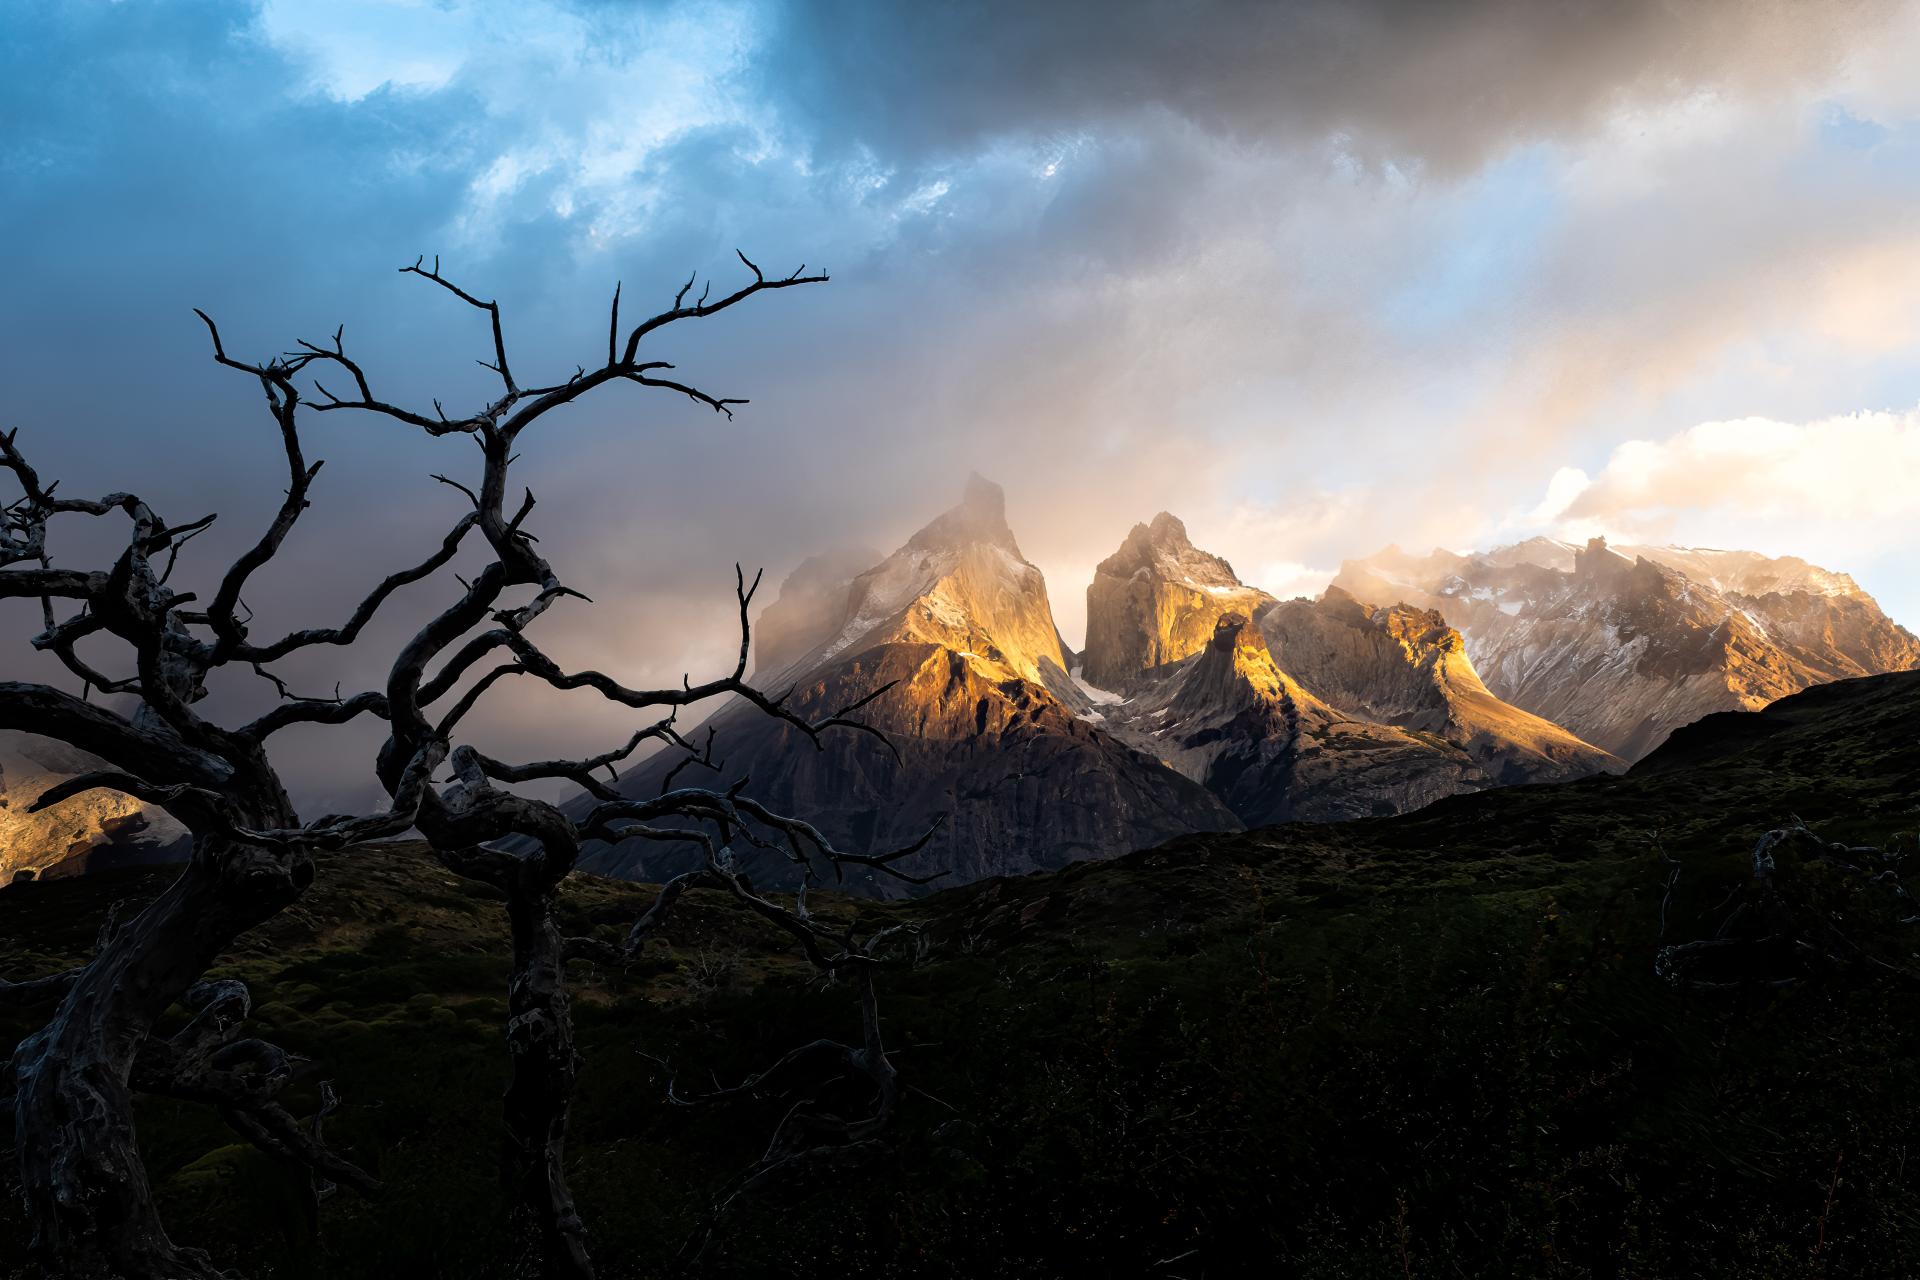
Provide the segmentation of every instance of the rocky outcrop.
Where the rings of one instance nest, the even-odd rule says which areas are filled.
[[[1464,640],[1437,611],[1406,605],[1370,606],[1334,586],[1318,601],[1296,600],[1275,605],[1263,614],[1259,623],[1281,666],[1333,705],[1382,723],[1437,736],[1465,750],[1493,782],[1505,785],[1566,779],[1624,766],[1624,762],[1590,745],[1563,727],[1504,702],[1489,691],[1467,655]]]
[[[1599,538],[1582,547],[1538,539],[1472,557],[1442,551],[1416,558],[1395,550],[1344,565],[1334,584],[1356,595],[1384,591],[1438,612],[1463,635],[1467,653],[1491,693],[1627,760],[1640,759],[1677,727],[1717,711],[1752,710],[1824,680],[1920,667],[1920,642],[1896,624],[1849,578],[1793,558],[1771,559],[1750,553],[1680,548],[1612,547]]]
[[[1095,688],[1125,692],[1139,686],[1155,669],[1179,662],[1209,645],[1217,619],[1230,612],[1252,617],[1273,598],[1240,582],[1227,561],[1193,547],[1182,521],[1163,511],[1148,524],[1135,524],[1120,548],[1099,565],[1087,593],[1088,629],[1081,675]]]
[[[54,741],[9,731],[0,732],[0,887],[20,876],[57,877],[124,865],[149,865],[181,860],[186,854],[188,838],[184,828],[166,814],[118,792],[102,789],[83,793],[35,814],[29,809],[44,791],[72,776],[106,768],[99,759]]]
[[[1059,694],[1077,700],[1040,571],[1024,558],[1006,522],[1002,491],[975,475],[960,503],[849,584],[839,622],[780,678],[795,687],[791,706],[815,719],[892,685],[860,711],[892,744],[855,732],[829,732],[818,749],[796,730],[743,707],[724,712],[713,721],[727,779],[749,775],[756,799],[807,819],[849,850],[883,849],[909,843],[939,818],[943,825],[910,870],[946,872],[942,884],[1047,869],[1081,858],[1114,856],[1191,831],[1238,828],[1236,815],[1201,785],[1128,746],[1097,722],[1077,717]],[[582,864],[589,870],[652,879],[691,865],[692,849],[631,842],[589,851]],[[673,760],[658,757],[634,768],[619,784],[627,795],[653,795]],[[757,883],[793,883],[792,865],[737,846]],[[889,877],[849,871],[849,888],[886,897],[911,888]]]
[[[1277,665],[1261,632],[1245,615],[1229,612],[1217,620],[1207,646],[1175,669],[1154,689],[1134,699],[1115,734],[1211,789],[1250,826],[1296,820],[1323,821],[1405,812],[1457,792],[1484,788],[1489,781],[1465,750],[1436,737],[1348,715],[1311,692]]]

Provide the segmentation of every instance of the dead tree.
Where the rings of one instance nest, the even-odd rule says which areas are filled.
[[[24,1198],[42,1268],[56,1275],[187,1276],[212,1273],[204,1255],[174,1246],[158,1218],[136,1144],[130,1107],[134,1087],[213,1102],[251,1141],[316,1165],[323,1163],[366,1191],[376,1184],[300,1134],[272,1097],[289,1076],[285,1054],[237,1034],[249,1001],[239,984],[196,987],[203,973],[237,936],[293,901],[314,877],[311,849],[300,841],[245,835],[298,827],[297,815],[265,752],[275,729],[305,720],[346,719],[369,705],[289,702],[264,719],[234,728],[214,724],[194,711],[209,672],[250,650],[237,611],[250,574],[269,560],[300,513],[313,472],[300,455],[290,374],[278,367],[260,376],[284,442],[292,480],[286,501],[268,531],[226,571],[205,611],[187,611],[195,596],[167,585],[176,554],[212,517],[173,525],[135,495],[117,492],[96,500],[60,497],[28,464],[11,433],[0,438],[0,461],[23,490],[0,524],[0,596],[39,599],[45,625],[33,645],[55,655],[82,683],[80,696],[41,683],[0,682],[0,725],[56,738],[100,756],[111,768],[69,780],[39,798],[37,809],[100,786],[116,789],[167,809],[194,833],[192,860],[161,896],[128,922],[104,927],[95,958],[80,968],[0,990],[0,998],[56,1002],[50,1021],[16,1048],[4,1077]],[[126,548],[103,570],[53,568],[48,524],[63,514],[127,518]],[[131,674],[106,676],[76,652],[80,640],[110,636],[130,649]],[[159,1017],[180,1001],[197,1011],[185,1029],[165,1039],[152,1033]],[[88,701],[91,690],[130,697],[133,708],[124,713]]]
[[[746,682],[752,585],[736,570],[741,646],[730,675],[662,690],[630,687],[599,671],[565,672],[528,638],[529,627],[559,602],[574,597],[527,531],[531,490],[509,508],[509,472],[527,431],[550,412],[603,387],[624,383],[674,391],[729,417],[742,400],[712,396],[641,353],[644,340],[663,327],[716,314],[762,292],[825,281],[825,274],[769,277],[741,254],[752,281],[716,300],[683,285],[670,308],[623,331],[615,288],[604,362],[552,384],[522,387],[510,366],[499,306],[467,292],[421,260],[406,268],[487,317],[500,394],[468,417],[418,411],[380,399],[340,333],[257,364],[230,355],[213,320],[201,312],[217,363],[258,383],[287,458],[286,496],[266,531],[220,576],[207,601],[168,586],[180,548],[214,517],[171,525],[130,493],[93,501],[55,496],[6,435],[1,460],[24,491],[0,530],[0,595],[41,600],[45,626],[32,644],[56,656],[83,686],[79,696],[40,683],[0,682],[0,725],[53,737],[102,757],[111,768],[60,784],[38,800],[43,807],[95,788],[112,788],[166,809],[194,834],[191,862],[165,892],[125,925],[105,931],[95,958],[73,971],[0,986],[0,998],[58,1001],[45,1027],[19,1045],[8,1068],[17,1157],[40,1266],[59,1276],[214,1276],[205,1255],[172,1244],[159,1220],[136,1148],[130,1091],[143,1088],[211,1101],[262,1149],[367,1192],[378,1184],[323,1146],[318,1121],[304,1131],[271,1098],[287,1075],[285,1054],[236,1034],[247,1000],[234,984],[195,985],[239,934],[289,905],[314,879],[314,854],[417,830],[444,866],[503,891],[512,938],[503,1178],[526,1259],[543,1276],[590,1277],[586,1235],[563,1175],[567,1113],[578,1068],[564,966],[598,945],[560,935],[554,897],[588,839],[690,840],[708,851],[701,871],[668,884],[616,955],[633,956],[694,878],[718,887],[794,938],[824,970],[872,965],[870,949],[808,916],[756,893],[733,865],[731,841],[781,848],[813,877],[856,864],[907,877],[893,865],[925,844],[875,854],[841,850],[811,825],[753,802],[741,782],[720,790],[682,787],[643,801],[623,797],[602,777],[649,742],[713,765],[675,726],[683,708],[738,697],[816,742],[830,729],[875,733],[849,708],[812,720]],[[306,509],[320,462],[307,462],[299,427],[307,413],[366,412],[436,437],[465,436],[480,447],[476,484],[436,475],[468,504],[429,556],[375,584],[343,624],[261,639],[241,598],[254,574],[268,567]],[[458,741],[461,725],[491,687],[513,677],[595,692],[649,720],[621,747],[584,759],[507,764]],[[302,649],[352,644],[397,591],[437,575],[476,534],[487,563],[395,653],[382,688],[322,699],[293,696],[271,665]],[[266,756],[271,735],[295,724],[340,725],[363,715],[385,719],[389,731],[374,763],[388,802],[380,812],[302,820]],[[104,570],[54,568],[46,539],[55,515],[128,518],[127,548]],[[260,672],[281,694],[277,706],[243,726],[219,726],[194,711],[211,672],[234,665]],[[511,787],[550,778],[576,782],[594,801],[584,821]],[[79,655],[78,643],[107,636],[131,649],[132,673],[110,676]],[[198,1011],[182,1032],[162,1039],[155,1023],[178,1002]],[[96,690],[131,704],[119,711],[88,700]]]

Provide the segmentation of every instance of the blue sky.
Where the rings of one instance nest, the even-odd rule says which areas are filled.
[[[603,603],[570,634],[571,656],[669,680],[715,652],[734,558],[781,572],[836,542],[889,548],[953,498],[970,468],[1002,481],[1025,552],[1046,570],[1064,631],[1078,638],[1085,582],[1134,522],[1167,508],[1250,578],[1276,591],[1313,590],[1338,561],[1385,545],[1472,547],[1540,531],[1756,547],[1851,571],[1909,625],[1920,623],[1920,585],[1911,574],[1920,461],[1920,19],[1906,3],[1819,7],[1359,3],[901,6],[857,0],[775,3],[28,3],[0,10],[1,421],[76,490],[142,486],[165,511],[222,513],[206,551],[240,539],[277,498],[272,435],[252,389],[212,366],[190,306],[212,311],[237,351],[263,355],[340,325],[393,395],[465,403],[486,392],[474,319],[393,269],[424,252],[504,307],[518,365],[563,374],[592,355],[616,279],[630,308],[665,304],[690,271],[733,279],[736,246],[770,267],[824,266],[835,279],[666,338],[662,354],[750,407],[730,425],[677,400],[616,392],[557,419],[525,461],[556,561]],[[303,622],[331,618],[357,567],[372,575],[451,516],[429,473],[468,462],[447,444],[330,414],[308,447],[329,465],[280,598],[255,602]]]

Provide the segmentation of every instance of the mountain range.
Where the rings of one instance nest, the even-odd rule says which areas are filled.
[[[1530,540],[1479,554],[1386,552],[1345,563],[1320,598],[1281,600],[1239,579],[1229,562],[1194,545],[1181,521],[1165,511],[1130,530],[1087,587],[1086,650],[1074,653],[1056,626],[1044,574],[1020,551],[999,486],[973,475],[955,504],[886,556],[861,548],[828,551],[803,561],[754,624],[754,681],[812,719],[866,699],[860,716],[887,737],[833,731],[819,742],[740,703],[711,718],[726,781],[748,776],[756,799],[807,819],[846,849],[877,850],[908,844],[938,825],[912,869],[944,885],[1039,871],[1149,847],[1186,833],[1383,816],[1416,810],[1446,796],[1623,771],[1681,727],[1718,711],[1751,710],[1828,680],[1920,667],[1920,645],[1845,574],[1752,552]],[[18,868],[53,874],[178,855],[165,817],[105,791],[42,816],[24,812],[45,781],[87,767],[24,739],[0,744],[0,884]],[[586,871],[655,880],[694,864],[694,849],[632,841],[588,850]],[[656,794],[679,758],[664,753],[634,764],[617,784],[630,797]],[[799,872],[781,856],[737,849],[761,884],[792,884]],[[875,871],[846,871],[850,891],[896,897],[919,888]]]
[[[742,705],[720,713],[712,721],[728,776],[751,775],[755,797],[776,809],[803,815],[835,840],[856,848],[907,844],[940,819],[941,827],[922,862],[957,882],[1045,868],[1158,842],[1192,830],[1240,828],[1236,814],[1206,787],[1134,748],[1105,726],[1069,673],[1075,661],[1054,623],[1043,574],[1019,551],[998,487],[976,476],[968,481],[961,502],[923,528],[891,555],[838,584],[814,567],[789,579],[765,614],[775,619],[776,646],[756,648],[755,680],[765,689],[792,690],[791,705],[803,715],[820,716],[892,685],[860,714],[892,742],[847,732],[825,734],[818,750],[798,731]],[[692,850],[632,842],[589,852],[581,864],[589,871],[650,878],[687,863]],[[637,797],[655,793],[675,760],[661,755],[628,770],[619,789]],[[883,894],[904,890],[900,882],[876,875],[857,887]],[[790,873],[778,860],[763,859],[756,876],[777,881]]]
[[[1397,598],[1435,611],[1462,634],[1470,660],[1496,696],[1564,726],[1584,739],[1627,760],[1639,760],[1676,729],[1718,710],[1753,710],[1818,683],[1920,666],[1920,640],[1890,619],[1853,579],[1792,557],[1772,559],[1750,552],[1651,546],[1612,547],[1599,537],[1582,546],[1537,538],[1488,553],[1465,555],[1439,550],[1418,558],[1394,549],[1343,565],[1333,585],[1364,598]]]
[[[760,617],[754,678],[818,714],[886,689],[862,713],[893,742],[837,733],[819,751],[792,729],[738,706],[713,719],[728,776],[750,775],[756,796],[807,816],[851,848],[890,848],[944,822],[917,865],[951,883],[1037,871],[1153,845],[1178,833],[1397,814],[1454,794],[1624,770],[1678,727],[1718,710],[1753,709],[1824,680],[1920,666],[1920,645],[1849,578],[1791,558],[1680,548],[1580,546],[1538,539],[1478,555],[1386,553],[1347,563],[1320,599],[1280,600],[1240,580],[1227,561],[1194,545],[1181,521],[1167,512],[1132,528],[1088,586],[1086,650],[1076,654],[1059,635],[1042,572],[1021,553],[997,485],[973,475],[959,501],[885,558],[842,550],[806,560]],[[636,842],[589,853],[587,869],[652,880],[689,864],[693,851]],[[652,794],[674,762],[664,757],[636,765],[619,784],[630,795]],[[794,868],[769,857],[755,871],[772,884],[791,881]],[[852,888],[891,897],[910,888],[876,875]]]

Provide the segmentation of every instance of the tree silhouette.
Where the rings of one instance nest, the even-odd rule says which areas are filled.
[[[785,1127],[741,1191],[831,1150],[867,1145],[893,1109],[893,1074],[880,1041],[870,973],[878,943],[831,926],[755,891],[734,865],[735,842],[783,851],[811,882],[819,871],[855,863],[913,880],[894,866],[927,842],[881,853],[841,850],[808,823],[754,802],[742,781],[719,789],[672,785],[651,799],[627,799],[601,778],[646,745],[684,753],[684,764],[715,769],[711,738],[696,746],[675,725],[684,708],[737,697],[816,742],[829,730],[880,734],[856,718],[861,703],[810,721],[747,682],[749,609],[759,582],[735,569],[741,643],[731,674],[674,688],[634,689],[599,671],[565,671],[529,638],[530,627],[562,600],[586,598],[566,586],[525,526],[536,503],[530,489],[509,509],[509,474],[526,433],[549,412],[618,382],[674,391],[729,417],[742,400],[711,395],[640,353],[657,329],[714,315],[765,292],[826,281],[825,274],[768,277],[742,254],[752,281],[716,300],[683,285],[669,308],[623,331],[615,288],[604,363],[549,385],[521,387],[511,368],[499,305],[469,293],[420,259],[405,268],[487,316],[500,395],[468,417],[416,411],[379,398],[339,332],[260,364],[231,357],[213,320],[201,311],[217,363],[258,382],[286,455],[286,493],[269,525],[202,596],[170,585],[183,548],[214,516],[172,524],[131,492],[91,500],[62,497],[29,464],[14,433],[0,435],[0,460],[23,492],[0,519],[0,597],[39,599],[45,628],[31,640],[81,682],[79,695],[42,683],[0,681],[0,726],[55,738],[100,757],[108,768],[65,781],[38,798],[36,810],[101,787],[162,807],[192,832],[191,859],[165,891],[130,920],[105,922],[92,960],[67,972],[0,983],[0,1001],[50,1006],[49,1017],[0,1070],[0,1111],[8,1115],[38,1264],[60,1276],[217,1276],[205,1253],[173,1244],[161,1223],[136,1145],[131,1094],[149,1091],[208,1103],[261,1150],[311,1169],[316,1195],[338,1183],[375,1195],[380,1183],[324,1144],[321,1121],[336,1101],[323,1086],[321,1112],[303,1125],[276,1099],[296,1070],[290,1054],[241,1032],[250,1007],[244,983],[201,979],[238,936],[293,903],[315,878],[315,854],[417,831],[445,867],[502,891],[512,938],[503,1178],[521,1248],[541,1275],[590,1277],[593,1265],[562,1167],[569,1106],[578,1067],[565,973],[569,957],[630,962],[690,885],[715,886],[796,940],[823,971],[856,970],[864,988],[862,1045],[783,1064],[768,1076],[788,1087],[802,1064],[871,1081],[868,1106],[845,1118],[814,1109]],[[429,556],[380,580],[341,624],[263,639],[242,597],[303,517],[320,461],[307,462],[300,427],[309,414],[359,410],[436,437],[465,436],[480,446],[478,483],[437,475],[470,503]],[[591,757],[509,764],[460,741],[461,724],[495,684],[523,676],[561,690],[590,689],[647,720],[622,746]],[[553,905],[586,840],[687,841],[705,850],[703,866],[666,884],[620,946],[561,936]],[[352,645],[397,592],[440,574],[477,535],[488,561],[392,655],[383,688],[321,698],[294,695],[272,665],[303,649]],[[388,804],[379,812],[302,819],[267,755],[273,735],[293,725],[341,725],[366,715],[389,726],[374,765]],[[128,519],[126,546],[104,569],[55,568],[48,541],[55,516]],[[273,684],[280,701],[250,723],[223,726],[197,712],[210,672],[249,667]],[[512,787],[545,779],[576,783],[591,800],[582,818]],[[78,645],[97,636],[130,650],[131,673],[111,676],[82,656]],[[155,1028],[176,1004],[192,1016],[171,1036]]]

